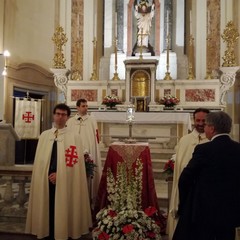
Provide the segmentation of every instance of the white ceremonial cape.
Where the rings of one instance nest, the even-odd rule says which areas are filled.
[[[94,176],[92,181],[90,193],[91,197],[91,202],[94,207],[94,205],[97,194],[99,183],[101,178],[102,170],[102,166],[100,152],[99,143],[99,139],[97,123],[94,117],[87,114],[87,115],[82,116],[82,121],[77,119],[81,116],[77,113],[74,117],[70,118],[67,122],[67,128],[68,128],[72,131],[79,134],[80,136],[81,141],[83,145],[83,151],[87,150],[92,157],[92,158],[97,166],[95,169]]]
[[[57,140],[57,168],[55,202],[55,239],[67,239],[70,237],[77,240],[81,235],[89,232],[89,229],[92,225],[91,214],[84,161],[83,158],[83,152],[81,148],[81,143],[76,135],[65,129],[59,129]],[[30,233],[37,236],[37,238],[42,238],[49,235],[49,192],[48,173],[51,155],[52,147],[55,138],[54,133],[57,128],[53,128],[43,132],[40,136],[36,152],[32,176],[28,208],[26,227],[26,233]]]
[[[170,240],[171,240],[175,229],[177,224],[177,220],[178,219],[174,218],[176,213],[177,213],[179,202],[178,180],[183,170],[191,159],[192,158],[192,154],[196,145],[207,142],[208,140],[205,135],[205,133],[200,134],[201,138],[199,138],[199,133],[198,133],[195,128],[191,133],[186,135],[181,138],[176,148],[176,158],[174,166],[173,181],[172,190],[169,209],[167,227],[167,231],[169,239]]]

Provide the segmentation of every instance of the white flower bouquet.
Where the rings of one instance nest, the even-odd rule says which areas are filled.
[[[141,208],[142,175],[142,163],[139,158],[136,162],[135,172],[128,169],[126,162],[118,163],[116,181],[110,169],[107,170],[107,182],[108,198],[110,205],[105,208],[100,210],[97,215],[97,226],[93,231],[93,238],[97,240],[106,239],[131,240],[135,239],[142,240],[149,240],[153,239],[157,240],[161,240],[160,228],[155,220],[154,220],[157,215],[157,209],[154,207],[149,207],[143,211]]]
[[[121,104],[121,102],[118,96],[112,95],[108,95],[104,97],[102,103],[103,104],[110,107],[114,107],[118,104]]]
[[[160,99],[160,104],[161,104],[165,105],[165,107],[173,107],[179,103],[180,102],[178,98],[174,96],[170,95],[166,95]]]

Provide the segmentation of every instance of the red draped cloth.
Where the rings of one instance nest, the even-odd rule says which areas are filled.
[[[166,219],[161,213],[159,209],[153,176],[151,159],[150,155],[150,151],[148,143],[142,143],[128,144],[116,142],[111,144],[109,148],[101,178],[94,210],[95,215],[96,213],[109,204],[107,197],[107,169],[110,168],[115,177],[117,173],[117,163],[120,162],[126,161],[129,169],[136,167],[136,161],[139,157],[143,164],[142,199],[142,210],[145,210],[148,206],[153,206],[157,209],[158,213],[159,219],[157,219],[160,223],[161,233],[165,233],[166,225]]]

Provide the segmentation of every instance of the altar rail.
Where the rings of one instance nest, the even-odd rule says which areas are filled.
[[[27,209],[26,203],[28,202],[30,185],[31,178],[32,172],[32,166],[21,166],[16,165],[10,167],[4,166],[0,166],[0,222],[9,222],[25,223],[26,219]],[[7,228],[5,231],[9,231]]]

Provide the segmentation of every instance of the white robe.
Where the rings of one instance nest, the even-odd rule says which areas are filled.
[[[67,126],[70,130],[75,132],[79,134],[80,136],[81,141],[83,145],[83,150],[87,150],[92,157],[92,158],[97,166],[95,169],[94,176],[92,180],[91,189],[90,188],[91,201],[93,207],[95,203],[95,202],[102,172],[102,166],[100,153],[98,132],[97,123],[94,117],[87,114],[87,115],[82,116],[82,120],[80,121],[77,119],[81,116],[78,113],[74,117],[70,118],[67,122]]]
[[[207,142],[208,140],[203,132],[201,135],[201,141],[199,138],[199,133],[198,133],[195,128],[191,133],[186,135],[181,138],[176,148],[176,158],[174,166],[173,183],[169,209],[167,227],[167,232],[169,236],[169,240],[171,240],[175,229],[177,224],[177,219],[175,218],[174,217],[178,209],[179,201],[178,181],[181,173],[182,171],[186,166],[192,157],[192,154],[196,145]]]
[[[57,144],[57,164],[56,181],[55,204],[55,239],[68,239],[68,237],[75,239],[79,238],[83,234],[89,233],[89,229],[92,225],[91,212],[87,187],[87,182],[84,162],[83,157],[83,151],[78,137],[65,128],[58,131]],[[36,152],[33,169],[28,208],[26,227],[26,233],[30,233],[37,236],[37,238],[42,238],[49,235],[49,186],[48,173],[51,156],[53,142],[55,137],[54,134],[56,128],[51,129],[43,132],[40,136]],[[67,156],[68,152],[65,150],[70,150],[70,153],[73,153],[73,158]]]

